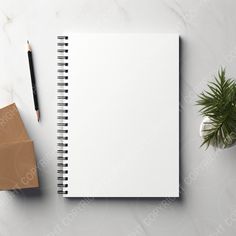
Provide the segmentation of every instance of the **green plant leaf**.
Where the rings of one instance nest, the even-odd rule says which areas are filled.
[[[196,102],[196,105],[200,106],[200,114],[204,117],[208,117],[211,121],[207,123],[211,127],[204,130],[203,141],[201,146],[206,145],[206,149],[211,144],[217,147],[227,147],[232,144],[232,142],[236,140],[236,84],[234,80],[226,78],[226,72],[224,68],[221,68],[218,72],[217,78],[215,75],[215,81],[209,82],[207,86],[209,90],[205,90],[199,94],[199,98]]]

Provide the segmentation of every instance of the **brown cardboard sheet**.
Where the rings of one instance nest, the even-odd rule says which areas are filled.
[[[27,188],[39,187],[35,155],[34,151],[33,142],[29,138],[17,108],[15,104],[10,105],[0,109],[0,190],[22,189]]]

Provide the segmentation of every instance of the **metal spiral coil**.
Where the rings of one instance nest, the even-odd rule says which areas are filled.
[[[68,118],[67,114],[68,112],[68,101],[67,103],[68,97],[68,36],[58,36],[57,39],[58,40],[57,47],[58,47],[57,52],[57,68],[58,66],[57,73],[58,73],[57,78],[58,82],[57,83],[57,130],[58,137],[57,135],[57,171],[58,177],[57,176],[58,185],[57,183],[58,190],[58,194],[64,195],[68,194],[68,168],[67,170],[68,164],[68,128],[67,130],[68,124],[67,122]]]

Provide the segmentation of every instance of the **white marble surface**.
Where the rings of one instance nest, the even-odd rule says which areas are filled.
[[[107,236],[142,236],[146,235],[151,236],[161,235],[192,236],[199,235],[203,236],[220,235],[232,236],[236,234],[236,147],[222,151],[200,149],[199,126],[201,119],[194,104],[197,94],[205,87],[206,81],[210,80],[221,64],[225,65],[230,76],[236,77],[236,33],[235,29],[236,15],[236,2],[231,0],[99,0],[48,1],[44,0],[33,1],[25,0],[0,0],[0,106],[4,106],[13,101],[17,103],[30,136],[35,142],[41,185],[40,191],[24,191],[16,193],[0,192],[0,236],[23,235],[77,235],[90,236],[94,235]],[[66,30],[86,32],[179,32],[182,38],[181,103],[181,182],[182,192],[181,199],[92,199],[85,201],[78,199],[70,200],[64,199],[56,194],[56,124],[55,119],[56,105],[55,53],[56,49],[55,34]],[[31,40],[34,51],[36,72],[42,117],[42,122],[38,124],[35,118],[25,46],[26,39]]]

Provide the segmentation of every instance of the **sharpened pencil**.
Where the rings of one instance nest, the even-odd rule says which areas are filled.
[[[29,41],[27,39],[27,49],[29,65],[30,70],[31,82],[33,95],[34,105],[35,109],[38,122],[39,122],[40,118],[40,114],[38,100],[36,85],[35,77],[34,68],[33,64],[32,51]]]

